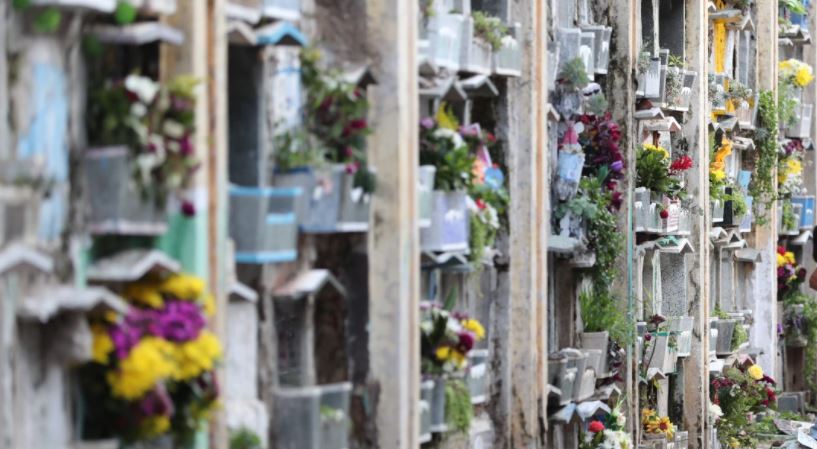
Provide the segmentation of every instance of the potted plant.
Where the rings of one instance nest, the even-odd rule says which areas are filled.
[[[667,416],[660,417],[654,409],[644,408],[641,412],[642,438],[648,442],[652,440],[659,440],[664,442],[669,441],[674,441],[676,428]],[[665,442],[660,447],[666,447]]]
[[[431,432],[445,432],[448,428],[447,418],[449,406],[447,397],[451,394],[447,392],[452,388],[449,383],[461,382],[453,379],[462,377],[467,366],[468,356],[476,343],[485,338],[485,330],[477,320],[468,318],[463,314],[452,311],[454,293],[447,298],[445,307],[430,303],[422,303],[421,340],[421,353],[422,371],[426,378],[434,382],[430,406]],[[470,407],[470,396],[468,401]]]
[[[298,187],[305,193],[300,199],[296,210],[303,229],[310,232],[334,232],[340,229],[365,230],[368,224],[368,211],[371,194],[376,186],[375,174],[366,163],[366,138],[371,132],[367,121],[368,103],[364,90],[343,79],[338,72],[319,68],[319,54],[313,50],[304,50],[301,55],[301,81],[307,93],[303,114],[303,128],[287,131],[275,136],[275,168],[273,182],[276,187]]]
[[[689,156],[683,155],[672,160],[668,151],[660,146],[647,143],[641,145],[636,154],[636,185],[649,191],[650,195],[650,219],[647,225],[647,232],[675,232],[678,228],[680,212],[680,200],[685,197],[684,185],[682,179],[683,173],[692,168],[693,162]]]
[[[578,57],[564,62],[558,74],[556,82],[557,86],[555,103],[557,109],[561,116],[568,120],[572,120],[573,116],[582,113],[582,99],[581,90],[585,88],[590,81],[583,60]]]
[[[473,11],[471,17],[465,18],[460,65],[461,70],[469,72],[490,75],[492,70],[493,52],[502,49],[502,38],[508,34],[507,28],[498,18],[490,16],[481,11]]]
[[[135,283],[126,284],[120,293],[132,306],[125,316],[111,315],[92,317],[90,325],[93,338],[93,361],[80,368],[80,386],[87,408],[84,418],[83,436],[96,439],[115,436],[129,444],[145,443],[149,447],[185,448],[190,446],[201,425],[219,398],[214,366],[220,360],[222,351],[220,341],[206,329],[207,319],[215,313],[213,297],[205,292],[203,280],[188,275],[152,276]]]
[[[90,228],[93,233],[157,235],[166,231],[166,204],[171,196],[180,196],[183,214],[190,215],[196,213],[193,204],[182,199],[182,191],[188,184],[198,164],[193,143],[195,128],[195,87],[198,81],[186,76],[179,77],[164,86],[146,77],[131,75],[120,82],[106,82],[91,92],[88,109],[89,139],[93,144],[84,154],[84,168],[90,208]]]
[[[473,169],[475,158],[459,131],[458,125],[451,114],[441,107],[437,120],[428,117],[422,120],[420,130],[420,165],[432,165],[436,167],[433,196],[433,206],[430,227],[421,230],[421,246],[424,251],[465,251],[469,246],[468,191],[473,183]]]
[[[494,50],[493,67],[493,72],[499,75],[516,77],[521,76],[522,66],[522,49],[516,38],[516,33],[519,25],[513,26],[513,32],[508,32],[501,36],[500,47]]]

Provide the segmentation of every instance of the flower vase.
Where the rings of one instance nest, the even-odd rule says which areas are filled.
[[[262,188],[231,186],[229,190],[230,196],[230,215],[241,219],[230,220],[230,236],[235,244],[235,261],[243,264],[260,264],[289,262],[297,259],[298,225],[294,211],[298,200],[302,193],[301,188]]]
[[[475,349],[470,352],[468,356],[469,360],[469,366],[466,379],[471,396],[471,400],[472,404],[481,404],[487,401],[487,360],[489,351]]]
[[[431,441],[431,409],[432,399],[435,383],[433,380],[427,380],[421,383],[421,399],[419,404],[420,416],[420,432],[419,441],[421,444]]]
[[[609,372],[608,362],[609,334],[606,330],[602,332],[584,332],[579,335],[582,348],[588,350],[598,350],[600,353],[595,366],[590,366],[595,372],[598,378],[606,376]]]
[[[295,210],[300,229],[308,233],[328,233],[335,232],[337,228],[344,182],[345,166],[341,164],[336,164],[320,168],[304,167],[282,172],[276,172],[273,177],[273,186],[278,187],[291,187],[298,188],[303,192],[296,203]]]
[[[492,68],[492,49],[489,43],[480,38],[475,35],[474,26],[474,19],[470,17],[465,17],[464,28],[460,58],[460,69],[463,71],[490,76]]]
[[[432,165],[419,166],[418,198],[419,196],[419,215],[418,219],[422,228],[430,227],[433,208],[433,197],[434,183],[436,171],[436,167]]]
[[[362,232],[368,230],[370,204],[372,195],[363,191],[362,187],[354,187],[354,181],[355,175],[347,171],[344,175],[341,191],[340,215],[338,221],[338,230],[350,232]]]
[[[133,179],[133,174],[136,168],[126,146],[110,146],[112,147],[92,148],[88,149],[84,157],[84,166],[86,186],[90,208],[89,229],[92,234],[149,235],[160,235],[167,231],[167,217],[165,207],[154,194],[143,194]]]
[[[642,433],[642,439],[644,442],[644,447],[652,449],[667,449],[667,440],[666,436],[662,433]]]
[[[730,355],[733,353],[731,345],[734,330],[737,323],[735,320],[728,319],[724,320],[719,319],[712,324],[718,331],[716,349],[716,353],[718,356],[725,355]]]
[[[433,204],[431,219],[431,226],[421,229],[421,250],[426,251],[466,251],[469,246],[469,238],[470,224],[467,206],[467,193],[463,191],[444,191],[436,190],[432,192]]]
[[[430,413],[431,421],[430,430],[434,433],[439,433],[446,432],[448,429],[445,410],[446,408],[446,379],[442,377],[438,377],[433,380],[434,386],[431,395],[431,408]]]
[[[349,410],[350,394],[352,387],[350,383],[339,383],[330,385],[321,386],[320,412],[321,428],[321,442],[320,449],[346,449],[348,446],[348,430],[351,424],[349,416]]]

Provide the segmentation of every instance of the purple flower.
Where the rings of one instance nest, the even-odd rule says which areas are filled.
[[[172,416],[174,412],[174,407],[171,399],[167,391],[162,383],[159,383],[156,388],[148,393],[139,403],[139,407],[144,416],[157,416],[161,415],[168,416]]]
[[[420,123],[422,127],[428,130],[432,129],[435,125],[435,124],[434,120],[430,117],[423,117],[425,118],[421,119]]]
[[[460,333],[458,337],[459,339],[458,348],[461,352],[465,353],[469,351],[473,348],[475,341],[474,335],[470,332],[465,331]]]
[[[206,323],[201,311],[197,305],[193,303],[185,301],[168,301],[163,309],[159,313],[158,321],[160,332],[160,336],[170,341],[181,342],[189,341],[197,338],[200,332],[204,327]]]
[[[187,217],[191,217],[195,215],[196,214],[196,210],[195,206],[192,202],[188,200],[183,200],[181,206],[181,211],[183,215]]]
[[[623,162],[621,161],[614,161],[610,166],[611,170],[612,170],[615,172],[620,172],[623,168]]]
[[[185,156],[190,156],[194,154],[194,149],[189,135],[185,135],[179,142],[181,154]]]

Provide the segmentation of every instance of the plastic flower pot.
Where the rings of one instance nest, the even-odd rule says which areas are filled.
[[[560,405],[564,405],[572,401],[574,397],[574,392],[579,389],[579,378],[577,368],[567,368],[561,382],[562,387],[561,390]]]
[[[805,347],[808,343],[807,339],[798,323],[803,315],[804,305],[800,304],[795,304],[787,307],[785,313],[787,323],[785,331],[785,342],[787,347]]]
[[[799,204],[801,207],[799,226],[801,230],[812,229],[815,225],[815,216],[814,212],[815,208],[815,196],[796,196],[792,197],[792,204]]]
[[[262,188],[230,186],[230,214],[233,218],[230,222],[230,235],[235,243],[235,261],[243,264],[262,264],[295,261],[297,257],[298,226],[295,211],[296,202],[302,193],[300,188]]]
[[[595,391],[596,379],[595,372],[591,369],[587,369],[582,373],[577,375],[577,382],[575,387],[574,385],[574,392],[573,399],[577,402],[586,400],[593,395]]]
[[[463,32],[461,44],[460,63],[460,70],[479,74],[490,75],[492,68],[492,49],[490,44],[475,35],[475,27],[473,18],[466,16],[463,26]]]
[[[430,430],[434,433],[439,433],[446,432],[448,429],[445,412],[446,404],[446,397],[445,393],[446,387],[446,380],[442,377],[433,378],[434,385],[431,397],[431,404],[430,415],[431,421]]]
[[[157,235],[163,234],[167,229],[167,217],[164,205],[157,204],[156,198],[151,196],[144,197],[133,179],[134,164],[129,155],[129,149],[125,146],[113,146],[109,147],[88,149],[84,157],[85,182],[90,207],[89,230],[94,234]]]
[[[320,168],[305,167],[285,172],[274,173],[273,185],[277,187],[299,187],[303,193],[297,201],[295,210],[300,229],[308,233],[324,233],[335,232],[337,228],[344,180],[345,168],[341,163]]]
[[[574,197],[578,189],[583,167],[584,167],[585,155],[582,153],[577,153],[565,151],[559,151],[558,158],[558,168],[555,189],[560,200],[566,201]]]
[[[652,333],[648,342],[645,338],[643,345],[645,346],[643,363],[647,364],[647,368],[654,368],[660,370],[665,373],[667,373],[666,369],[674,364],[670,359],[672,355],[668,345],[669,341],[669,333],[665,332]]]
[[[554,353],[549,356],[548,363],[548,383],[559,389],[561,391],[563,388],[563,382],[567,367],[567,358],[559,353]]]
[[[596,362],[598,364],[589,367],[593,369],[598,377],[606,375],[609,371],[607,363],[609,342],[609,334],[606,330],[602,332],[585,332],[580,334],[580,344],[583,349],[590,350],[597,350],[601,353]]]
[[[277,389],[274,393],[274,405],[275,409],[273,421],[273,432],[276,437],[274,447],[278,449],[320,449],[322,424],[321,423],[321,414],[322,392],[320,388],[314,387],[286,388]]]
[[[667,449],[667,441],[666,436],[662,433],[642,433],[643,446],[646,448],[655,449]]]
[[[689,436],[687,431],[676,431],[675,436],[675,449],[688,449]]]
[[[811,134],[811,125],[813,110],[813,104],[801,104],[796,107],[797,122],[786,130],[786,136],[794,138],[808,138]]]
[[[419,219],[420,227],[425,228],[431,226],[431,219],[433,208],[433,198],[434,182],[436,171],[436,167],[432,165],[419,166],[418,198],[419,196]]]
[[[724,220],[724,215],[725,211],[724,209],[725,205],[723,201],[718,199],[711,199],[710,201],[712,212],[712,223],[722,223]]]
[[[645,98],[652,99],[659,99],[661,95],[661,88],[662,82],[661,78],[662,72],[662,68],[660,58],[651,58],[647,71],[643,75],[644,87],[643,89]]]
[[[425,23],[425,31],[428,41],[428,49],[426,55],[435,65],[454,71],[458,70],[460,66],[460,61],[463,44],[463,36],[466,18],[462,15],[458,14],[440,14],[429,18]]]
[[[40,202],[40,196],[31,189],[16,187],[1,186],[0,191],[0,241],[7,242],[18,240],[27,240],[32,241],[36,239],[38,228]]]
[[[348,446],[348,432],[351,421],[349,417],[349,410],[350,394],[352,387],[350,383],[341,383],[337,384],[320,386],[321,391],[320,406],[321,434],[321,444],[320,449],[346,449]]]
[[[634,202],[634,224],[636,232],[643,232],[647,231],[650,218],[651,195],[649,190],[643,187],[637,187],[634,192],[635,197]]]
[[[466,201],[467,193],[463,191],[442,191],[436,190],[432,192],[433,206],[430,226],[421,230],[421,248],[425,251],[464,251],[468,249],[470,225]]]
[[[420,430],[419,443],[425,443],[431,440],[431,408],[432,398],[435,382],[432,380],[426,380],[421,385],[421,398],[419,406],[420,414]]]
[[[585,25],[581,28],[586,32],[590,32],[594,34],[594,70],[596,74],[606,74],[609,66],[610,46],[612,31],[612,27],[607,27],[595,25]]]
[[[718,331],[716,349],[716,353],[718,356],[725,355],[731,355],[733,351],[731,345],[734,330],[737,323],[735,320],[729,319],[723,320],[720,319],[711,323]]]
[[[595,34],[591,32],[581,31],[580,38],[581,44],[579,50],[579,57],[583,60],[589,79],[593,80],[595,72]]]
[[[368,230],[369,218],[369,211],[371,195],[363,192],[362,188],[354,187],[354,174],[348,173],[344,173],[341,195],[338,229],[342,231],[348,231],[359,232]]]
[[[743,215],[741,221],[739,225],[739,232],[751,232],[754,220],[752,212],[753,204],[753,198],[748,195],[744,197],[748,209],[747,213]]]
[[[487,361],[489,350],[472,350],[468,356],[470,365],[468,369],[466,380],[471,396],[471,400],[472,404],[481,404],[487,401]]]
[[[689,356],[691,352],[692,332],[694,324],[694,321],[692,317],[674,317],[668,319],[669,329],[676,337],[676,352],[678,357],[685,357]]]
[[[301,14],[301,4],[300,0],[263,0],[263,11],[265,16],[277,19],[294,21],[299,19]]]
[[[521,76],[522,64],[522,56],[521,47],[514,36],[507,36],[502,39],[502,47],[493,54],[493,72],[499,75],[506,76],[512,76],[516,77]]]
[[[652,195],[649,213],[650,217],[647,230],[652,233],[658,233],[660,234],[677,232],[679,228],[680,210],[680,201],[676,200],[671,200],[667,197],[658,195],[654,193]],[[666,218],[662,218],[662,210],[666,212]]]
[[[710,323],[710,336],[709,351],[710,355],[716,355],[717,351],[717,345],[719,333],[719,329],[712,324],[717,320],[712,320]],[[730,338],[731,341],[731,335]]]

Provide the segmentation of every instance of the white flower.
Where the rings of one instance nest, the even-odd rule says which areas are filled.
[[[452,141],[455,147],[458,148],[464,145],[464,141],[459,133],[453,130],[445,128],[437,128],[432,135],[433,137],[438,138],[446,138]]]
[[[130,113],[134,116],[140,118],[144,117],[147,113],[147,108],[144,103],[139,102],[131,104],[131,108]]]
[[[502,47],[507,48],[513,49],[517,48],[518,44],[516,39],[513,36],[509,35],[505,35],[501,40]]]
[[[719,405],[709,402],[708,412],[709,416],[710,422],[714,424],[716,422],[723,416],[723,412]]]
[[[165,135],[171,138],[178,139],[182,138],[184,136],[185,130],[183,125],[173,120],[166,120],[163,124],[163,131]]]
[[[149,78],[136,75],[130,75],[125,80],[124,84],[126,89],[136,95],[139,99],[141,101],[146,104],[151,104],[160,88],[158,83],[155,82]]]

